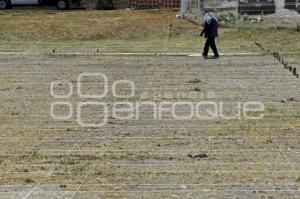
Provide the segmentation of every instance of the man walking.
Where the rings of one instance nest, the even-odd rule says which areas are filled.
[[[201,37],[204,35],[207,39],[204,47],[203,54],[202,52],[203,57],[207,58],[209,49],[209,47],[211,48],[214,54],[214,58],[219,58],[219,54],[215,43],[215,38],[218,37],[218,23],[216,18],[211,12],[207,11],[205,11],[204,20],[204,27],[201,33]]]

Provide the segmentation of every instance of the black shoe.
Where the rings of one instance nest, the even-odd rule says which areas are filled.
[[[202,55],[205,59],[206,57],[207,59],[208,55],[205,55],[203,52]]]
[[[217,59],[221,57],[218,55],[216,55],[212,58]]]

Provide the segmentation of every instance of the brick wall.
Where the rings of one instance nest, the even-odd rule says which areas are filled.
[[[161,8],[169,9],[172,8],[180,8],[180,4],[181,0],[130,0],[130,6],[131,8],[140,9],[144,9]]]

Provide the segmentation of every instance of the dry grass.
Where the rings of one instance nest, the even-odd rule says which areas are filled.
[[[87,40],[110,39],[135,39],[149,37],[165,37],[169,32],[169,27],[171,23],[176,29],[176,34],[182,34],[199,32],[199,28],[192,24],[175,17],[175,12],[143,11],[102,11],[100,12],[94,11],[88,12],[36,12],[32,13],[28,12],[20,13],[8,12],[4,14],[0,15],[1,38],[10,39],[37,40],[57,40],[72,39]]]
[[[294,192],[265,192],[256,190],[271,189],[299,189],[299,175],[286,163],[285,154],[295,166],[295,171],[299,170],[298,142],[299,118],[298,94],[293,86],[299,87],[299,81],[284,71],[281,65],[271,57],[227,57],[217,60],[203,60],[196,57],[96,57],[1,56],[1,91],[3,96],[0,107],[2,130],[0,131],[2,156],[0,156],[0,185],[22,185],[30,188],[37,184],[49,186],[49,190],[58,192],[82,190],[91,191],[100,190],[105,191],[94,198],[137,198],[135,191],[163,190],[159,193],[144,192],[139,194],[139,198],[170,198],[170,193],[163,191],[171,189],[178,198],[222,198],[242,194],[249,198],[257,196],[263,198],[280,197],[292,198]],[[93,48],[101,48],[101,51],[152,51],[156,50],[175,51],[200,51],[201,40],[199,36],[200,27],[176,18],[175,12],[133,11],[86,12],[18,13],[8,11],[0,15],[0,52],[14,49],[36,51],[55,47],[59,51],[82,51]],[[58,78],[68,79],[72,82],[83,71],[107,73],[111,79],[130,79],[138,85],[136,93],[139,100],[143,91],[174,92],[188,92],[200,87],[202,93],[216,92],[217,100],[262,100],[266,106],[265,119],[258,121],[213,121],[212,123],[194,120],[180,123],[168,120],[161,122],[144,117],[138,122],[131,121],[121,122],[112,120],[104,129],[82,129],[74,121],[60,122],[54,121],[49,114],[49,103],[56,100],[49,97],[49,83]],[[221,29],[219,43],[222,52],[261,52],[249,38],[248,33],[255,33],[257,37],[267,48],[291,51],[299,49],[299,33],[288,30],[245,30]],[[187,156],[188,151],[205,151],[209,156],[204,159],[192,159]],[[83,152],[61,153],[43,152],[51,149],[63,151],[77,149]],[[222,190],[249,189],[254,192],[226,192]],[[279,101],[293,96],[298,101],[283,103]],[[89,152],[85,154],[84,150],[104,150],[106,153]],[[41,193],[35,198],[50,198],[46,193]],[[79,193],[75,196],[82,194],[87,198],[92,198],[89,192]],[[69,99],[72,103],[78,101],[76,95]],[[137,140],[137,136],[146,136],[152,138]],[[188,83],[199,78],[202,82]],[[113,139],[102,139],[106,136],[117,137]],[[124,153],[114,153],[113,150],[122,150]],[[12,153],[20,153],[20,156],[8,155]],[[202,186],[211,183],[219,186]],[[137,184],[149,184],[153,186],[141,186]],[[22,188],[13,187],[19,193]],[[173,154],[164,153],[168,150],[173,151]],[[118,193],[123,190],[133,193]],[[299,60],[299,54],[292,57]],[[159,183],[170,186],[160,187]],[[186,189],[192,192],[180,192]],[[150,96],[145,101],[154,99]],[[242,185],[237,188],[234,183]],[[74,145],[75,140],[81,141]]]
[[[36,51],[40,52],[44,49],[48,52],[51,47],[65,51],[72,52],[76,51],[84,52],[89,48],[100,48],[101,52],[151,52],[155,51],[176,52],[200,52],[203,44],[204,40],[199,38],[199,34],[201,27],[175,17],[178,12],[170,11],[165,12],[157,11],[79,11],[67,12],[45,11],[37,12],[12,10],[0,13],[0,37],[1,43],[0,47],[1,51]],[[243,29],[227,29],[221,28],[218,42],[221,52],[260,52],[249,37],[249,33],[253,34],[260,42],[273,51],[286,51],[294,53],[288,56],[295,63],[300,63],[299,57],[300,45],[300,33],[292,30],[272,29],[257,29],[253,30]]]
[[[293,192],[264,192],[259,190],[280,188],[280,190],[299,188],[299,177],[286,162],[283,153],[287,155],[290,162],[299,164],[297,153],[299,144],[297,133],[299,129],[299,118],[295,117],[299,111],[299,102],[280,103],[282,98],[295,97],[298,101],[298,96],[292,85],[299,86],[299,81],[284,73],[278,62],[271,57],[227,57],[217,60],[205,60],[195,57],[78,57],[14,56],[9,57],[1,56],[1,87],[3,96],[0,108],[2,130],[0,130],[2,158],[0,156],[0,185],[9,185],[18,192],[28,186],[26,193],[37,184],[41,183],[41,189],[47,189],[53,192],[32,192],[36,198],[53,198],[60,194],[67,198],[67,192],[75,193],[77,198],[93,198],[93,191],[104,191],[94,198],[140,198],[144,194],[145,198],[170,198],[170,194],[179,194],[178,198],[200,198],[212,192],[217,195],[208,195],[204,198],[225,198],[221,196],[227,194],[228,198],[243,194],[246,198],[266,198],[270,197],[293,198]],[[142,92],[154,90],[163,94],[169,92],[190,92],[197,86],[204,93],[211,91],[216,92],[216,101],[261,100],[266,104],[265,120],[204,121],[196,120],[177,122],[168,117],[161,121],[152,120],[145,115],[138,121],[120,121],[110,118],[111,123],[103,128],[93,129],[83,129],[74,121],[59,122],[50,117],[48,103],[57,101],[49,96],[49,84],[53,79],[62,78],[73,82],[82,71],[101,72],[109,75],[110,80],[128,78],[137,84],[136,98],[128,100],[134,102],[141,98]],[[187,153],[200,151],[207,153],[209,157],[201,159],[191,159]],[[68,101],[77,103],[78,99],[75,93]],[[167,99],[162,98],[157,101],[181,100],[175,98]],[[114,98],[102,99],[109,103],[114,102]],[[153,97],[149,95],[143,100],[150,101]],[[237,192],[248,188],[251,192]],[[194,100],[205,100],[199,95]],[[80,150],[68,153],[62,151]],[[150,190],[160,190],[155,194]],[[63,150],[56,153],[51,150]],[[44,130],[39,130],[34,127],[37,126]],[[76,193],[76,190],[86,191]],[[63,130],[54,130],[52,127]],[[20,155],[8,155],[16,153]]]

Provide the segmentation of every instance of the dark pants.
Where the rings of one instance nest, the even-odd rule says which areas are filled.
[[[215,56],[219,56],[219,55],[215,42],[215,37],[208,37],[205,44],[203,52],[203,56],[207,56],[209,51],[209,47],[211,48]]]

